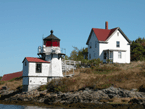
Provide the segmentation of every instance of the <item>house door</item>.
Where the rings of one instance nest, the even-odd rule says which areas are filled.
[[[109,51],[109,57],[110,63],[113,63],[113,51]]]

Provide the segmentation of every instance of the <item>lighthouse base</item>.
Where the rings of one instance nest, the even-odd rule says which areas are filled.
[[[28,92],[34,90],[38,88],[42,85],[46,85],[47,83],[52,81],[53,80],[57,80],[62,78],[64,77],[56,76],[53,76],[45,78],[47,79],[47,82],[44,82],[40,84],[35,84],[23,85],[22,91],[24,92]]]

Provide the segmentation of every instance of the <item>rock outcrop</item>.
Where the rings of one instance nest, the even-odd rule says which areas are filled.
[[[30,92],[20,92],[16,94],[13,93],[15,93],[14,91],[10,91],[4,90],[0,92],[1,96],[2,99],[2,96],[4,101],[10,100],[29,101],[39,102],[43,102],[48,104],[59,103],[65,104],[66,103],[90,103],[101,104],[105,102],[101,101],[102,99],[107,100],[114,98],[136,98],[131,100],[130,99],[130,103],[132,103],[136,102],[140,104],[145,104],[145,102],[144,97],[145,99],[144,93],[140,92],[136,92],[135,90],[131,90],[131,91],[119,88],[116,88],[112,86],[106,89],[98,90],[94,90],[87,88],[85,90],[75,91],[77,92],[73,92],[61,93],[63,92],[53,93],[54,92],[49,93],[48,90],[41,91],[35,90],[34,90]],[[9,97],[7,96],[10,95]],[[5,97],[6,96],[8,97]]]

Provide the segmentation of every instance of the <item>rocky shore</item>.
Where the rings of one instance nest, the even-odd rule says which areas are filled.
[[[85,104],[89,103],[94,104],[108,104],[113,101],[114,98],[124,98],[124,99],[124,102],[128,103],[126,104],[131,104],[133,103],[145,105],[145,93],[143,92],[137,92],[137,90],[135,89],[131,90],[127,90],[119,88],[116,88],[112,86],[106,89],[98,90],[97,89],[95,90],[87,88],[86,88],[83,90],[78,90],[80,91],[61,93],[63,92],[55,92],[57,93],[52,92],[48,92],[48,90],[41,91],[35,90],[34,90],[30,92],[21,92],[21,90],[13,91],[9,91],[6,89],[0,91],[1,96],[0,99],[2,101],[16,101],[27,102],[32,101],[30,102],[44,103],[49,105],[58,104],[56,103],[65,104],[69,104],[80,103]],[[129,98],[127,99],[125,99],[125,98]]]

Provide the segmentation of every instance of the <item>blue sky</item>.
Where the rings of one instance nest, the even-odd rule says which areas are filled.
[[[54,32],[54,35],[61,39],[60,46],[66,49],[66,54],[69,56],[73,48],[72,46],[78,47],[80,49],[84,47],[87,47],[86,44],[87,39],[92,28],[105,28],[105,21],[108,21],[109,29],[117,27],[120,27],[127,36],[131,41],[141,37],[141,38],[145,36],[145,0],[0,0],[0,76],[3,76],[4,74],[16,72],[22,70],[22,62],[25,57],[37,57],[37,48],[42,45],[42,36],[47,37],[50,33],[51,28]]]

